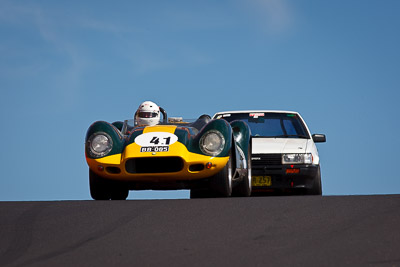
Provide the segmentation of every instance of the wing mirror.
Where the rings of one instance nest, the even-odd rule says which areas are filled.
[[[312,138],[315,143],[321,143],[326,142],[326,136],[323,134],[314,134],[313,133]]]

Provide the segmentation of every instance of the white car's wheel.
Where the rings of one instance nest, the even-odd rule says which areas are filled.
[[[321,176],[320,168],[318,165],[318,168],[316,176],[315,175],[313,186],[309,189],[307,190],[307,194],[312,195],[322,195],[322,191]]]

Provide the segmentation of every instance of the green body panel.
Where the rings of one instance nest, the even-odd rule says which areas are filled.
[[[117,122],[113,122],[112,125],[114,125],[120,132],[122,130],[123,126],[124,123],[121,121],[115,121]]]
[[[191,128],[189,127],[184,127],[178,126],[180,127],[177,127],[174,133],[178,138],[178,142],[179,142],[185,145],[188,150],[188,151],[193,152],[192,147],[195,134]],[[194,153],[202,154],[204,153],[201,153],[196,152]]]
[[[231,122],[231,125],[235,141],[245,154],[247,158],[247,159],[251,158],[251,155],[249,155],[249,148],[251,140],[251,131],[249,127],[245,122],[238,120]]]

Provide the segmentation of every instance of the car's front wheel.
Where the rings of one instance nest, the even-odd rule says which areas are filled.
[[[232,193],[232,161],[230,156],[228,162],[225,166],[221,171],[212,177],[210,181],[212,190],[218,195],[216,196],[225,197],[230,197]]]
[[[129,194],[129,192],[128,188],[127,188],[122,185],[117,184],[115,183],[111,188],[111,200],[126,200]]]
[[[213,197],[213,192],[206,188],[202,188],[198,189],[197,188],[195,189],[191,189],[190,192],[190,199],[202,198],[206,198]]]
[[[128,188],[115,182],[107,180],[99,176],[95,173],[89,169],[89,181],[90,191],[91,197],[95,200],[125,200],[128,196],[129,192]]]
[[[243,197],[247,197],[251,195],[252,187],[252,181],[251,162],[251,146],[249,145],[248,155],[247,160],[247,169],[246,174],[236,187],[234,189],[234,195],[236,196]]]
[[[109,200],[111,197],[109,182],[99,176],[91,170],[89,170],[89,181],[90,191],[91,197],[95,200]]]

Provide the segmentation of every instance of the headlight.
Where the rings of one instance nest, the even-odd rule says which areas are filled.
[[[282,157],[282,164],[312,164],[313,160],[312,154],[310,153],[306,153],[308,154],[283,154]]]
[[[96,157],[101,157],[106,155],[112,150],[113,144],[111,137],[107,134],[103,132],[99,133],[96,133],[91,136],[88,141],[89,145],[89,150],[92,155]]]
[[[218,155],[219,154],[223,151],[225,143],[225,140],[222,134],[218,131],[214,130],[210,130],[203,135],[200,140],[200,148],[203,153],[207,155],[214,156]]]

